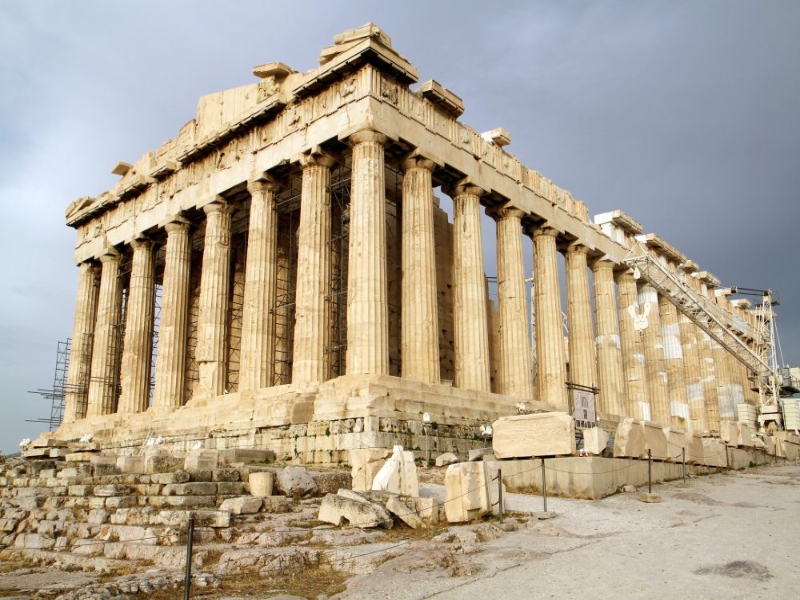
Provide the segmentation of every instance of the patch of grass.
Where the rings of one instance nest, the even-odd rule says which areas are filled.
[[[446,531],[448,526],[437,526],[417,529],[413,529],[404,524],[400,524],[395,520],[395,526],[391,529],[387,530],[383,530],[384,536],[380,541],[390,543],[397,543],[404,540],[414,541],[423,540],[429,540]]]

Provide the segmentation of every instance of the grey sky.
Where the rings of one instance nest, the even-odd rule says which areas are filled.
[[[65,207],[79,196],[96,194],[113,185],[112,165],[119,160],[131,162],[172,136],[193,116],[200,95],[252,82],[251,66],[278,59],[301,71],[316,67],[318,53],[339,32],[373,20],[392,36],[394,46],[420,69],[421,80],[436,79],[465,99],[464,121],[481,131],[503,125],[514,135],[509,151],[588,203],[591,214],[622,208],[730,285],[776,288],[781,292],[780,329],[786,360],[800,363],[800,284],[797,266],[797,231],[800,221],[800,3],[794,1],[580,2],[256,2],[119,2],[0,0],[0,198],[4,217],[0,222],[3,291],[0,295],[0,450],[13,451],[21,437],[34,435],[38,428],[23,421],[49,413],[47,404],[25,390],[51,385],[56,341],[70,336],[77,276],[71,258],[75,235],[63,224]],[[493,241],[487,226],[487,272],[494,273]]]

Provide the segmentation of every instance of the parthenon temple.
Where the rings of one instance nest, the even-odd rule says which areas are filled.
[[[134,451],[153,435],[180,450],[201,439],[208,448],[259,446],[308,464],[341,461],[355,448],[421,447],[434,427],[439,451],[463,450],[478,443],[480,426],[517,412],[573,411],[573,391],[588,390],[596,397],[596,420],[611,429],[626,416],[706,434],[720,431],[720,421],[740,419],[740,407],[760,405],[755,376],[735,348],[760,353],[759,317],[746,301],[729,301],[730,289],[673,246],[618,209],[591,216],[587,205],[506,151],[512,136],[501,127],[481,134],[461,121],[463,100],[433,79],[418,85],[418,70],[393,48],[389,35],[371,23],[336,36],[314,69],[301,73],[278,61],[254,67],[254,83],[201,97],[196,116],[154,152],[114,167],[117,185],[98,196],[79,198],[67,208],[66,223],[77,231],[78,284],[64,418],[57,435],[66,441],[88,435],[112,449]],[[680,299],[682,293],[725,326],[725,332],[710,336]],[[481,224],[484,213],[496,221],[496,265],[485,265]],[[532,239],[533,275],[525,271],[526,236]],[[488,273],[496,273],[496,299],[490,294]]]

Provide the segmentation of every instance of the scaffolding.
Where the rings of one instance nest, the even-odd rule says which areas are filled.
[[[278,195],[276,202],[278,240],[276,277],[277,289],[275,306],[271,313],[272,329],[275,333],[275,358],[273,384],[278,385],[290,384],[291,380],[295,301],[295,291],[297,264],[297,229],[299,222],[299,216],[302,182],[302,178],[296,175],[289,177],[289,186]]]
[[[71,337],[66,340],[57,342],[56,359],[52,388],[46,389],[40,389],[29,391],[29,393],[37,394],[46,400],[50,401],[50,416],[27,420],[29,422],[47,424],[49,431],[55,431],[63,420],[66,406],[66,396],[68,388],[68,374],[71,349]]]
[[[238,211],[231,225],[232,250],[231,289],[228,318],[227,384],[225,388],[227,392],[234,392],[238,390],[241,361],[241,343],[243,318],[246,258],[248,239],[248,231],[249,211]]]
[[[349,227],[350,219],[350,167],[349,159],[335,168],[331,175],[331,194],[332,218],[329,259],[330,259],[331,286],[328,296],[329,319],[331,326],[330,340],[326,350],[326,358],[329,376],[333,378],[345,374],[347,338],[347,296]]]

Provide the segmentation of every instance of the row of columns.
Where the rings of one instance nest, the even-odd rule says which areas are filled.
[[[604,414],[629,415],[668,423],[688,401],[692,420],[715,417],[701,414],[702,397],[710,407],[729,407],[725,390],[708,393],[709,368],[727,372],[729,365],[691,323],[678,319],[677,311],[648,285],[639,286],[629,271],[615,274],[615,264],[602,258],[589,265],[589,248],[576,241],[565,248],[570,378],[573,383],[600,388],[599,407]],[[569,404],[558,270],[558,231],[546,223],[524,230],[522,210],[500,206],[491,213],[497,224],[497,265],[500,326],[498,393],[525,399],[539,398],[564,411]],[[352,148],[347,319],[347,374],[389,374],[384,144],[388,138],[374,131],[362,131],[349,137]],[[336,160],[317,147],[303,156],[296,291],[292,383],[303,386],[317,384],[328,378],[325,356],[331,342],[328,298],[331,282],[331,170]],[[401,328],[402,376],[430,384],[440,382],[435,243],[433,227],[433,162],[419,155],[403,160]],[[481,228],[481,189],[465,180],[449,190],[455,211],[453,224],[455,387],[491,392],[489,334]],[[251,197],[243,310],[239,390],[267,388],[273,380],[275,343],[272,318],[277,294],[277,183],[266,175],[248,185]],[[80,373],[90,371],[87,408],[69,407],[67,418],[99,415],[115,410],[105,399],[112,395],[109,357],[113,330],[121,325],[120,254],[112,250],[100,259],[100,279],[94,264],[81,264],[73,340],[94,339],[93,347],[73,343],[69,379],[75,384]],[[222,196],[203,208],[206,218],[198,328],[199,395],[214,396],[225,394],[230,287],[232,206]],[[168,224],[153,408],[171,410],[183,405],[191,257],[189,221],[179,216]],[[133,255],[122,360],[119,412],[140,412],[148,409],[155,281],[155,243],[143,238],[131,243]],[[537,391],[533,390],[522,240],[523,232],[533,237]],[[643,336],[634,328],[627,307],[652,306]],[[590,288],[588,271],[593,270],[594,288]]]

